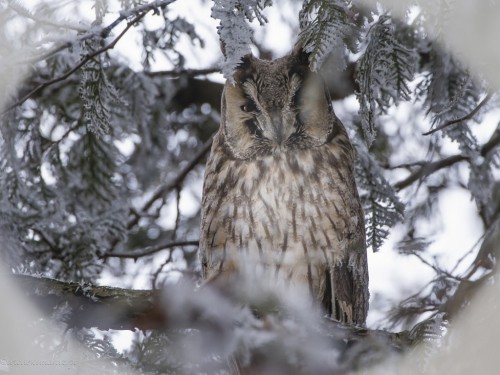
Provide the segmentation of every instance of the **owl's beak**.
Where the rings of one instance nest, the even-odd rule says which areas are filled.
[[[274,134],[274,138],[278,145],[281,145],[283,142],[283,119],[282,115],[280,111],[273,111],[271,115],[271,123],[273,128]]]

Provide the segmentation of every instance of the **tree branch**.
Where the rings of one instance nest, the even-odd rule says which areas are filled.
[[[131,290],[89,285],[72,282],[65,282],[48,278],[41,278],[24,275],[16,275],[15,279],[26,293],[30,300],[34,302],[45,313],[50,316],[59,308],[64,308],[65,323],[70,327],[96,327],[104,330],[113,329],[132,329],[136,328],[145,329],[158,328],[164,325],[162,313],[158,311],[159,292],[146,290]]]
[[[198,246],[200,241],[194,240],[192,241],[178,241],[170,242],[153,246],[146,247],[145,249],[132,252],[128,253],[115,253],[105,254],[101,257],[106,258],[112,258],[110,257],[119,258],[126,258],[137,259],[137,258],[151,255],[165,249],[176,247]]]
[[[5,113],[22,104],[32,96],[41,90],[51,85],[64,80],[73,74],[77,71],[93,58],[102,53],[110,49],[114,48],[117,43],[134,24],[144,17],[145,14],[141,14],[128,23],[126,27],[112,42],[88,55],[83,59],[74,67],[65,73],[56,78],[45,82],[41,84],[29,92],[16,102],[7,108],[8,109],[2,113]]]
[[[406,178],[394,184],[395,190],[401,190],[409,186],[416,181],[430,175],[439,170],[450,166],[461,161],[469,159],[462,155],[454,155],[438,161],[427,163],[422,167],[416,171],[412,173]]]
[[[41,18],[25,7],[19,3],[10,1],[7,5],[8,7],[18,14],[34,21],[37,23],[46,25],[58,28],[63,28],[73,30],[79,32],[83,32],[87,29],[80,27],[75,23],[72,24],[68,23],[62,23],[54,21],[48,18]]]
[[[453,120],[447,122],[441,125],[436,128],[422,134],[423,135],[429,135],[439,131],[445,128],[458,123],[464,121],[472,119],[483,106],[488,102],[491,97],[491,93],[488,93],[478,105],[468,114],[460,118]]]
[[[157,0],[150,3],[142,5],[127,11],[121,12],[119,17],[109,25],[97,32],[91,32],[82,36],[76,40],[80,42],[98,35],[103,39],[107,38],[113,29],[123,21],[132,17],[134,18],[128,22],[125,28],[111,43],[88,55],[83,59],[74,67],[67,72],[54,79],[44,82],[29,92],[20,99],[10,106],[4,111],[1,113],[3,114],[24,103],[25,101],[38,92],[51,85],[66,79],[77,71],[89,61],[98,55],[110,49],[114,48],[118,41],[124,36],[127,31],[144,17],[149,11],[165,7],[176,0]],[[55,49],[56,53],[74,44],[74,42],[69,42]],[[53,51],[43,56],[49,56],[55,52]]]
[[[201,149],[189,162],[185,167],[181,169],[178,175],[172,180],[158,187],[151,197],[147,200],[137,212],[135,211],[131,213],[133,217],[128,221],[127,228],[129,229],[133,228],[138,222],[141,216],[139,212],[146,212],[153,205],[156,200],[163,198],[166,194],[180,186],[188,174],[198,165],[208,152],[211,147],[213,139],[212,135],[205,143]]]
[[[152,77],[156,77],[160,76],[165,77],[173,77],[182,76],[193,77],[201,75],[206,75],[215,73],[219,73],[221,71],[219,67],[213,67],[215,68],[195,69],[176,69],[163,71],[159,71],[145,72],[145,74]]]
[[[450,166],[462,161],[469,160],[470,158],[461,154],[457,154],[434,162],[424,163],[422,167],[417,170],[404,179],[394,184],[395,190],[401,190],[409,186],[418,180],[430,175],[439,170]],[[500,131],[496,130],[491,137],[482,147],[480,153],[484,157],[492,150],[500,145]]]
[[[172,315],[177,308],[173,307],[175,299],[179,304],[179,299],[172,294],[176,293],[189,294],[183,289],[176,290],[175,286],[169,290],[134,290],[61,281],[48,278],[42,278],[25,275],[14,275],[14,279],[31,300],[35,302],[47,315],[51,315],[60,308],[64,308],[64,314],[54,314],[58,317],[62,318],[68,327],[87,328],[95,327],[104,330],[114,329],[123,330],[132,330],[136,328],[141,330],[175,328],[198,327],[208,324],[212,325],[210,314],[203,313],[203,303],[187,303],[185,308],[181,309],[183,315],[180,319]],[[375,345],[389,347],[398,352],[408,348],[415,343],[415,337],[411,337],[409,331],[394,333],[381,330],[374,330],[343,324],[331,319],[327,318],[322,321],[323,329],[321,333],[340,342],[363,343],[367,347]],[[190,298],[199,299],[197,294],[193,294]],[[270,329],[264,325],[263,331]],[[220,295],[223,300],[228,298]]]

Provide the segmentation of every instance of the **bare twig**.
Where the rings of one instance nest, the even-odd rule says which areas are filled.
[[[461,154],[457,154],[434,162],[425,163],[422,167],[417,170],[404,179],[394,184],[395,190],[401,190],[413,184],[414,182],[432,174],[437,171],[455,164],[459,162],[469,160],[470,158]],[[500,145],[500,131],[496,130],[489,140],[481,147],[480,154],[484,157],[491,151]]]
[[[439,170],[450,166],[458,162],[469,159],[465,156],[461,155],[454,155],[441,160],[435,162],[427,163],[422,167],[416,171],[412,173],[405,179],[394,184],[395,190],[401,190],[409,186],[416,181],[426,176],[430,175]]]
[[[447,122],[441,125],[436,128],[422,134],[425,135],[429,135],[439,131],[445,128],[458,123],[464,121],[472,119],[483,106],[488,102],[492,95],[491,93],[488,93],[478,105],[468,114],[460,118],[453,120]]]
[[[146,201],[138,211],[141,212],[147,212],[154,202],[164,197],[168,193],[180,186],[186,177],[200,162],[210,149],[213,140],[213,136],[205,142],[205,143],[201,149],[193,158],[179,173],[173,180],[158,187],[151,197]],[[129,230],[134,227],[142,216],[136,211],[131,212],[133,217],[129,221],[127,226]]]
[[[151,282],[151,288],[154,290],[158,289],[157,284],[157,283],[159,276],[166,265],[170,263],[172,260],[172,251],[170,251],[167,258],[166,258],[158,269],[154,272]]]
[[[176,215],[174,229],[172,230],[172,234],[171,239],[172,241],[176,240],[177,232],[179,228],[181,217],[180,209],[181,189],[178,187],[176,187]]]
[[[456,276],[449,272],[445,270],[444,270],[437,265],[433,264],[426,259],[420,254],[419,253],[414,251],[415,252],[411,252],[411,254],[417,257],[421,262],[429,267],[435,271],[438,275],[442,274],[451,279],[458,281],[462,281],[465,279],[464,278],[457,276]]]
[[[151,255],[156,253],[162,250],[169,249],[174,247],[197,246],[199,245],[199,241],[195,240],[190,241],[175,241],[157,245],[148,247],[144,249],[128,253],[109,253],[102,256],[104,258],[127,258],[136,259],[142,257]]]
[[[221,71],[219,67],[213,67],[215,68],[197,69],[176,69],[164,71],[160,71],[146,72],[145,74],[152,77],[162,76],[169,77],[185,76],[192,77],[203,75],[209,75],[207,74],[217,73]]]

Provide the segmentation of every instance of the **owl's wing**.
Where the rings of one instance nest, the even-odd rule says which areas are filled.
[[[332,291],[330,306],[330,310],[333,318],[346,323],[354,323],[360,325],[364,325],[368,311],[369,298],[367,256],[364,236],[359,235],[350,239],[342,262],[337,262],[331,269],[330,280],[330,284]]]

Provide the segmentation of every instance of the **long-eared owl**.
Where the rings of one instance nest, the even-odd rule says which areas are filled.
[[[290,55],[271,61],[264,61],[249,55],[245,56],[234,72],[233,80],[226,83],[222,97],[220,129],[215,137],[206,169],[203,192],[200,248],[203,277],[209,279],[228,276],[228,280],[245,274],[260,278],[262,272],[270,277],[270,281],[291,288],[303,288],[335,318],[344,322],[364,325],[368,308],[368,274],[363,213],[354,179],[354,151],[343,125],[333,112],[328,93],[319,75],[309,70],[308,55],[297,46]]]

